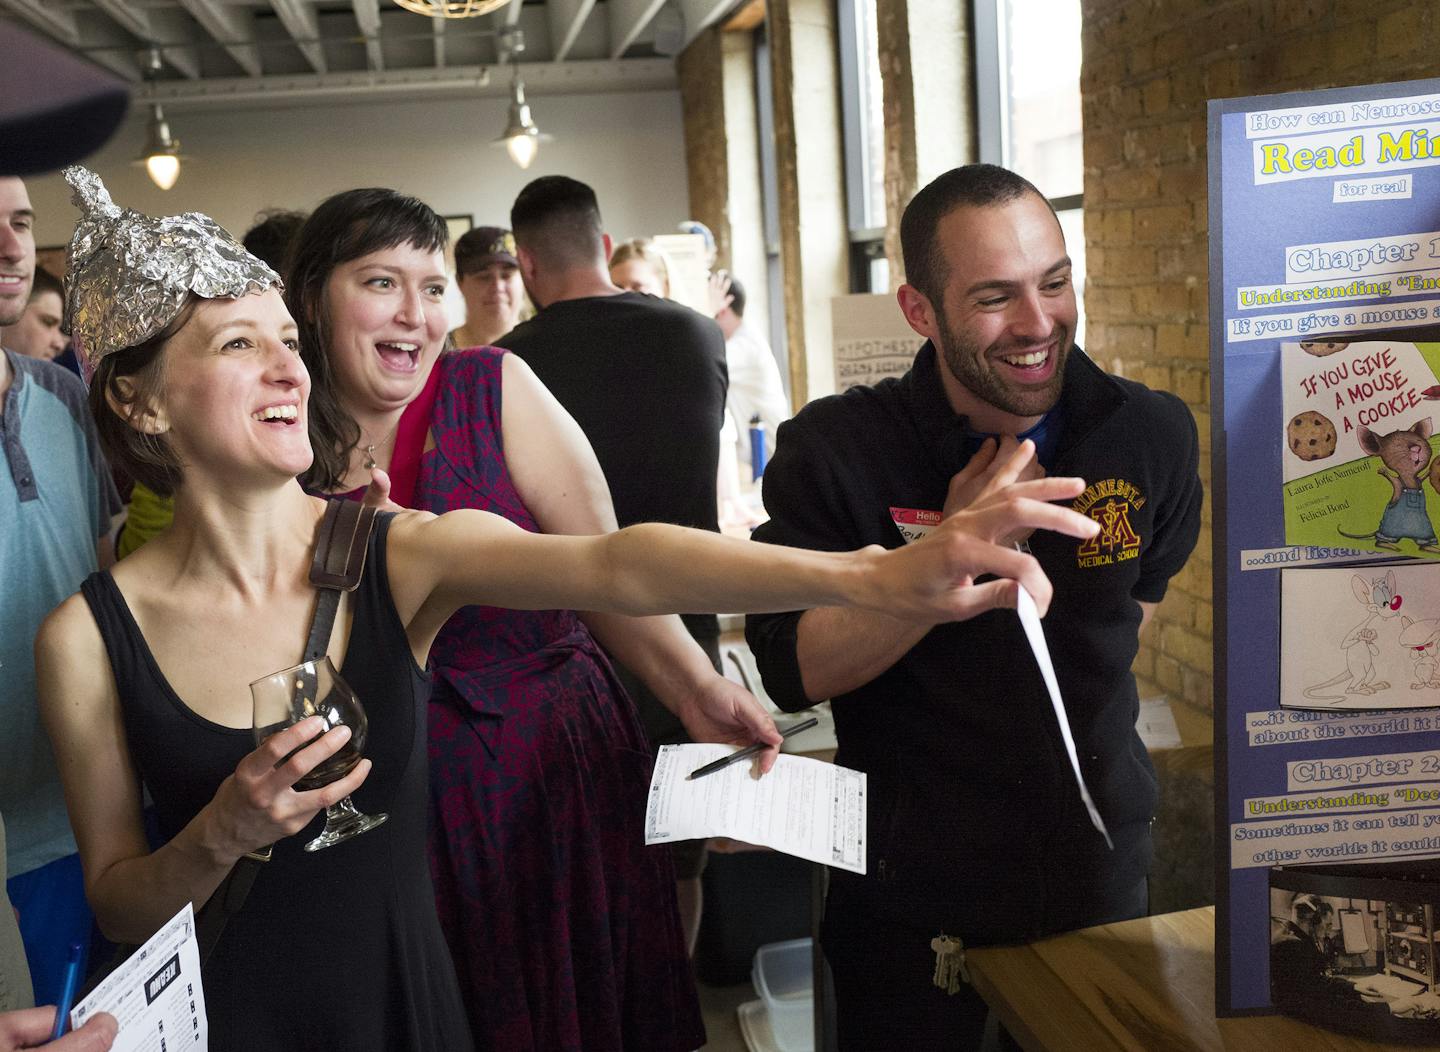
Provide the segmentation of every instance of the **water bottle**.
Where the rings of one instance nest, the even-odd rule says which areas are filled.
[[[752,478],[757,481],[762,477],[766,464],[766,433],[764,424],[758,413],[752,416],[749,426],[749,433],[752,473]]]

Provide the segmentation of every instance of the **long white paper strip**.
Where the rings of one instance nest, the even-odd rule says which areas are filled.
[[[1105,839],[1107,844],[1113,851],[1114,845],[1084,780],[1067,715],[1035,602],[1023,586],[1019,586],[1017,608],[1020,620],[1045,682],[1080,793],[1093,825]]]

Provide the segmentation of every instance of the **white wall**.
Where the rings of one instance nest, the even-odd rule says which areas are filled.
[[[157,215],[196,210],[209,214],[239,237],[258,211],[270,207],[310,209],[333,192],[360,186],[389,186],[417,196],[445,215],[471,214],[476,224],[508,225],[509,208],[519,190],[537,175],[564,174],[586,181],[596,190],[608,231],[618,239],[673,230],[688,214],[681,108],[678,91],[531,97],[534,120],[556,139],[544,144],[528,172],[513,165],[503,148],[488,145],[505,126],[505,98],[454,99],[224,111],[206,108],[169,108],[166,115],[186,157],[178,183],[168,192],[158,190],[132,159],[140,152],[147,110],[138,106],[108,146],[86,162],[100,173],[118,204]],[[37,215],[37,243],[44,247],[69,240],[75,216],[67,187],[57,174],[25,180]]]

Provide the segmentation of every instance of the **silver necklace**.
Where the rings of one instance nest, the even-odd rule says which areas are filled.
[[[363,463],[364,469],[368,471],[377,468],[377,462],[374,455],[377,445],[388,441],[395,435],[398,430],[399,419],[398,417],[395,424],[390,431],[379,443],[371,442],[365,446],[365,457]]]

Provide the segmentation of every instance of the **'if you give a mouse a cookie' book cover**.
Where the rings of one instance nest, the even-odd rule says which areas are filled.
[[[1338,546],[1440,560],[1440,456],[1440,343],[1415,343],[1386,340],[1350,342],[1320,340],[1282,344],[1283,405],[1284,491],[1285,543],[1292,545]]]

